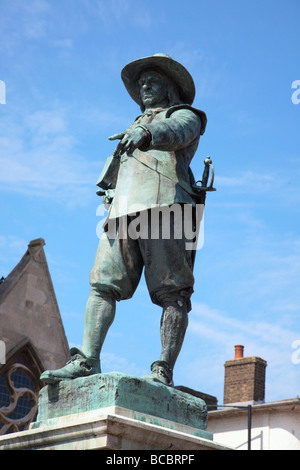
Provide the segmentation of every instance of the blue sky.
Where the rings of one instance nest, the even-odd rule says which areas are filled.
[[[96,231],[99,220],[96,213],[100,200],[95,194],[95,183],[106,159],[113,151],[115,143],[108,141],[107,137],[128,127],[140,112],[125,90],[119,74],[123,66],[132,60],[159,52],[167,53],[186,66],[194,78],[197,91],[194,105],[207,113],[208,125],[192,164],[193,172],[201,178],[204,157],[210,155],[215,166],[217,192],[208,194],[204,223],[204,247],[197,252],[195,271],[196,284],[188,333],[174,372],[175,385],[184,385],[216,396],[221,404],[223,399],[224,362],[233,357],[235,344],[244,344],[246,356],[258,355],[268,362],[266,400],[271,401],[294,397],[300,394],[300,367],[294,341],[300,340],[300,244],[299,221],[300,195],[300,105],[292,103],[292,82],[300,80],[299,59],[300,30],[299,26],[300,0],[209,0],[151,0],[0,0],[0,79],[6,84],[6,104],[0,104],[0,191],[1,195],[0,276],[8,274],[23,255],[30,240],[41,237],[46,241],[45,250],[67,337],[71,345],[81,345],[85,305],[89,294],[89,272],[93,264],[98,241]],[[116,319],[103,347],[102,366],[104,372],[115,370],[139,376],[149,373],[149,365],[160,356],[159,327],[161,311],[151,303],[143,280],[134,298],[118,304]]]

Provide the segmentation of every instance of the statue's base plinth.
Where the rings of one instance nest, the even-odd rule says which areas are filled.
[[[111,407],[117,407],[132,411],[127,417],[146,422],[146,415],[151,416],[150,424],[156,424],[169,428],[170,424],[164,425],[165,421],[176,423],[176,428],[181,430],[182,425],[191,428],[190,434],[212,439],[212,435],[206,431],[207,423],[207,406],[202,399],[164,385],[160,382],[132,376],[116,372],[102,374],[98,374],[69,381],[63,381],[55,385],[47,386],[41,390],[39,400],[39,410],[36,422],[33,426],[37,428],[58,417]]]
[[[73,450],[101,449],[118,450],[220,450],[226,448],[213,442],[213,435],[206,431],[207,417],[207,407],[202,399],[151,380],[142,379],[115,372],[107,374],[99,374],[89,377],[66,381],[44,387],[40,393],[37,421],[31,425],[29,430],[0,437],[0,449],[28,449]]]

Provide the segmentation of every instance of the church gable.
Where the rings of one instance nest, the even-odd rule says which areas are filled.
[[[43,246],[46,244],[42,238],[30,242],[26,253],[14,269],[0,285],[0,312],[1,336],[6,345],[6,349],[8,353],[21,338],[28,337],[34,346],[44,368],[51,369],[63,366],[69,357],[69,349],[56,298]]]

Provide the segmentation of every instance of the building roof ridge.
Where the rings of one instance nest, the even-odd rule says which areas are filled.
[[[33,240],[29,242],[28,247],[25,253],[17,264],[7,276],[0,284],[0,302],[1,304],[18,280],[33,257],[33,260],[37,254],[38,254],[45,244],[45,240],[43,238],[39,238]]]

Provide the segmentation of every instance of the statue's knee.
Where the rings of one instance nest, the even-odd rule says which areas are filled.
[[[114,290],[104,289],[102,287],[96,286],[91,286],[90,297],[99,300],[104,300],[106,301],[115,303],[117,299],[117,297],[113,291]]]
[[[180,310],[181,312],[188,313],[188,309],[190,301],[190,300],[183,297],[176,297],[172,298],[164,299],[162,303],[163,310],[172,309],[177,310],[175,311]]]

